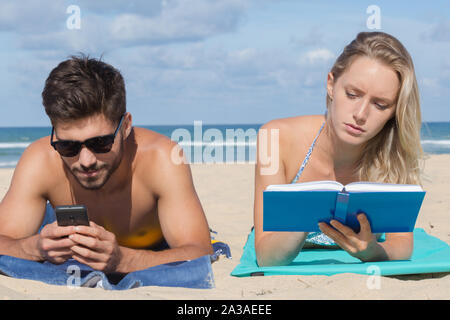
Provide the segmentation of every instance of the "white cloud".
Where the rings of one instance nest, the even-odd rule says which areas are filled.
[[[122,0],[94,1],[90,0],[77,0],[76,3],[80,7],[82,11],[86,11],[91,12],[97,14],[106,15],[127,13],[138,14],[148,16],[155,16],[160,14],[162,9],[167,1],[163,0],[130,0],[126,1]]]
[[[201,40],[214,35],[231,32],[235,31],[244,16],[246,8],[245,1],[238,1],[232,0],[222,1],[200,0],[181,0],[177,1],[168,1],[166,5],[162,7],[160,14],[153,17],[149,17],[138,14],[121,14],[114,18],[110,25],[112,39],[118,41],[122,44],[157,44],[184,41],[188,42]]]
[[[332,60],[336,57],[334,53],[327,49],[316,49],[307,52],[300,57],[299,62],[301,65],[308,64],[313,65],[322,64],[322,65],[327,63]]]
[[[6,31],[13,32],[19,35],[32,33],[34,34],[43,33],[63,27],[67,17],[65,10],[66,8],[62,1],[42,0],[26,0],[22,1],[2,0],[0,3],[0,31]]]
[[[421,38],[426,41],[441,42],[450,42],[450,20],[442,20],[439,22],[434,24],[426,31],[421,34]]]
[[[315,27],[311,29],[310,29],[308,33],[300,35],[297,35],[291,36],[290,41],[294,46],[302,48],[302,47],[309,46],[320,46],[324,44],[324,36],[319,27]]]
[[[234,32],[244,21],[250,0],[176,0],[154,1],[110,1],[107,6],[100,6],[96,1],[78,1],[81,13],[81,28],[77,30],[70,30],[66,28],[66,20],[69,16],[62,2],[46,0],[41,3],[34,0],[29,0],[24,3],[8,1],[0,3],[0,30],[14,32],[18,48],[28,50],[47,50],[78,51],[99,53],[108,52],[125,47],[156,46],[164,44],[198,42],[217,35]]]
[[[312,88],[323,85],[327,70],[322,66],[301,65],[297,64],[295,57],[282,50],[268,49],[245,48],[236,50],[226,50],[215,47],[210,48],[200,44],[183,45],[183,51],[177,47],[165,46],[141,48],[137,50],[130,48],[114,60],[119,64],[127,66],[125,72],[130,82],[140,82],[131,86],[140,89],[147,80],[150,91],[166,92],[174,87],[190,90],[200,90],[207,94],[220,94],[220,92],[259,92],[264,89],[267,94],[278,90],[292,88]],[[144,89],[139,92],[146,94]]]
[[[420,82],[421,82],[422,85],[429,88],[434,89],[439,87],[439,82],[437,78],[422,78]]]

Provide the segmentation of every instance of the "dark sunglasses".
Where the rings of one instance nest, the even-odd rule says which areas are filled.
[[[53,141],[54,131],[54,127],[52,127],[51,140],[51,144],[56,151],[63,157],[73,157],[79,154],[83,145],[95,153],[108,153],[112,148],[116,135],[122,124],[125,115],[122,115],[118,126],[113,134],[101,136],[93,137],[88,139],[84,141],[63,140]]]

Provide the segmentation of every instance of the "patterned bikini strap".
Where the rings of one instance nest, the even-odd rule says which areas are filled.
[[[303,171],[307,163],[308,162],[317,139],[318,139],[319,136],[326,122],[324,122],[321,127],[319,131],[313,141],[299,170],[297,174],[291,183],[296,183]]]

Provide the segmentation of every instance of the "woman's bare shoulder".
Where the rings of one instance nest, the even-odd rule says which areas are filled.
[[[284,140],[295,140],[304,138],[309,141],[309,137],[315,133],[324,121],[325,119],[324,115],[304,115],[300,116],[285,118],[275,119],[268,122],[263,125],[260,129],[264,129],[268,130],[273,129],[278,129],[280,133],[280,137]]]

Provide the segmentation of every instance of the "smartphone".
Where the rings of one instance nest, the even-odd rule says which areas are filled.
[[[55,213],[58,226],[63,226],[84,225],[89,226],[89,220],[87,212],[87,208],[83,205],[68,205],[64,206],[55,206]]]

